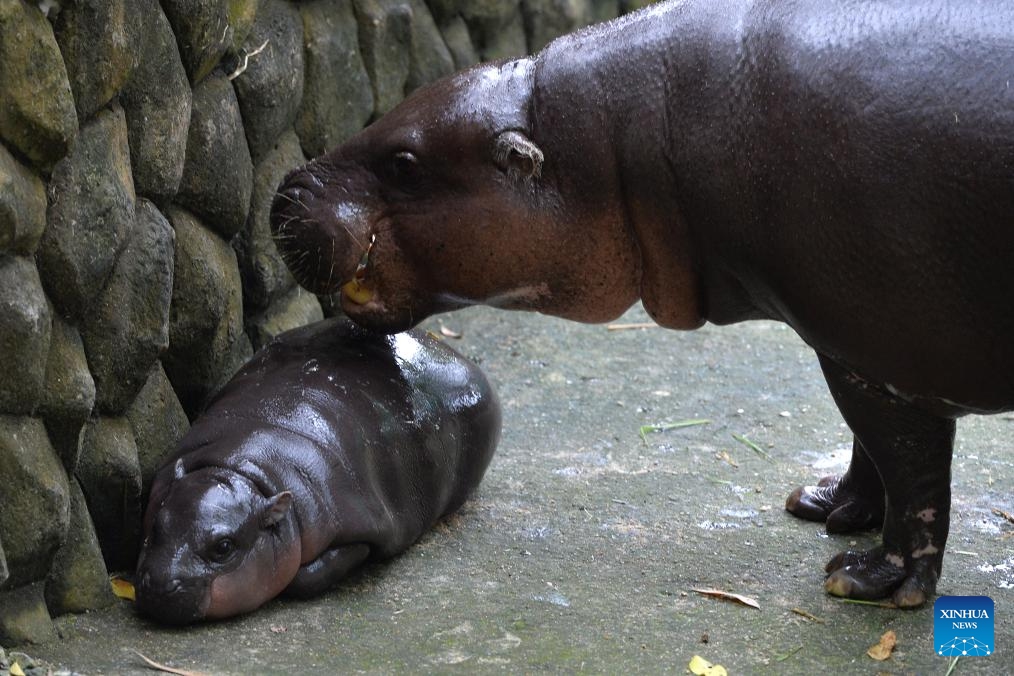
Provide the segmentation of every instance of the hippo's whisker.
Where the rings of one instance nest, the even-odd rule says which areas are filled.
[[[305,210],[309,210],[306,204],[301,201],[290,196],[282,192],[276,192],[275,194],[280,197],[286,200],[295,205],[299,206]]]

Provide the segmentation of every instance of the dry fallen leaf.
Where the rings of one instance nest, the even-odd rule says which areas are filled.
[[[868,649],[867,655],[876,660],[883,661],[889,658],[897,642],[896,634],[893,630],[889,630],[881,636],[879,643]]]
[[[737,462],[731,458],[727,451],[723,450],[716,454],[716,458],[725,462],[731,466],[738,468],[739,466]]]
[[[135,589],[131,582],[118,576],[109,578],[114,596],[131,601],[135,601]]]
[[[693,592],[712,597],[737,602],[756,609],[760,609],[759,603],[756,599],[738,594],[715,589],[692,589]]]
[[[147,665],[153,669],[164,672],[174,674],[178,676],[207,676],[201,672],[178,669],[161,664],[152,660],[136,650],[133,650]]]
[[[20,666],[18,662],[14,662],[10,667],[9,672],[12,676],[25,676],[24,672]]]
[[[691,660],[688,666],[690,671],[697,676],[727,676],[727,670],[721,665],[711,663],[696,654]]]
[[[992,511],[993,514],[999,516],[1004,519],[1010,523],[1014,524],[1014,517],[1009,513],[997,508],[993,508]]]

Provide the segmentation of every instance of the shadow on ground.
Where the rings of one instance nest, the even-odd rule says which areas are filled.
[[[247,618],[179,630],[159,628],[136,617],[127,602],[104,612],[60,619],[61,640],[28,651],[54,665],[86,673],[150,673],[132,649],[173,667],[213,673],[498,672],[683,673],[694,654],[723,665],[732,673],[945,673],[951,662],[934,654],[931,609],[908,612],[842,603],[822,592],[823,564],[842,548],[870,546],[875,535],[827,537],[820,525],[798,521],[783,511],[784,498],[794,487],[846,466],[851,439],[824,386],[815,357],[790,330],[780,324],[761,322],[682,333],[653,329],[614,331],[526,314],[473,309],[441,319],[463,338],[449,342],[482,365],[498,387],[504,408],[504,434],[497,456],[476,496],[404,555],[385,565],[370,566],[334,592],[312,602],[276,601]],[[991,510],[1012,511],[1014,416],[961,420],[955,457],[952,529],[940,594],[990,595],[996,602],[996,654],[959,660],[955,673],[1014,673],[1014,539],[1011,526]],[[705,586],[756,597],[760,610],[708,598],[690,591]],[[897,632],[898,646],[888,662],[876,662],[864,654],[888,628]],[[641,426],[708,418],[708,424],[639,435]],[[620,321],[646,321],[638,307]],[[763,452],[752,449],[732,435],[746,436]]]

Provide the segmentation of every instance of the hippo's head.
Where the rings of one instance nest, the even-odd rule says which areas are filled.
[[[266,498],[252,482],[234,472],[219,468],[204,468],[185,474],[181,459],[162,483],[157,477],[145,519],[146,535],[136,570],[136,603],[140,611],[159,621],[174,624],[183,624],[203,619],[217,619],[250,611],[280,593],[296,574],[300,558],[299,541],[287,516],[292,502],[292,495],[287,491]]]
[[[538,311],[581,321],[606,321],[619,315],[638,298],[639,251],[627,226],[610,162],[610,145],[603,139],[591,153],[572,140],[585,134],[578,123],[558,131],[566,121],[566,104],[541,105],[534,83],[536,66],[531,58],[481,65],[418,89],[399,106],[341,146],[290,174],[278,189],[270,221],[277,246],[300,284],[318,294],[342,291],[343,311],[363,326],[389,332],[404,330],[434,313],[473,304]]]

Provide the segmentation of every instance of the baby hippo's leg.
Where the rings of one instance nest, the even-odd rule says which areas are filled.
[[[368,557],[371,548],[365,544],[338,545],[326,550],[316,559],[300,567],[295,577],[285,590],[287,594],[304,598],[319,595],[330,588]]]

